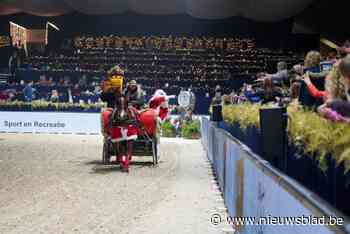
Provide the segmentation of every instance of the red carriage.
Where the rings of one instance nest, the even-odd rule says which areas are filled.
[[[121,89],[123,82],[123,73],[117,66],[109,75],[110,79],[108,85],[103,85],[102,88],[108,87],[108,92],[111,93],[110,97],[113,108],[108,108],[102,111],[102,130],[104,137],[103,154],[102,159],[103,163],[111,163],[111,158],[115,157],[114,163],[120,163],[123,170],[128,171],[129,167],[129,163],[134,156],[152,156],[153,165],[157,165],[159,160],[159,122],[165,119],[168,113],[168,97],[163,91],[158,90],[150,101],[149,108],[142,110],[138,110],[132,106],[128,99],[128,97],[122,94]]]
[[[157,111],[153,109],[149,109],[142,111],[133,110],[135,114],[135,118],[126,120],[122,122],[118,122],[116,115],[117,115],[115,110],[107,109],[102,114],[102,118],[104,138],[103,152],[102,159],[103,163],[107,164],[111,163],[111,155],[116,157],[116,163],[121,163],[125,170],[128,170],[129,163],[131,160],[131,156],[151,156],[152,158],[153,165],[157,165],[159,161],[159,126],[158,122]],[[122,163],[126,160],[122,157],[128,157],[126,165]],[[132,140],[132,146],[129,144]],[[126,152],[123,156],[122,152]]]

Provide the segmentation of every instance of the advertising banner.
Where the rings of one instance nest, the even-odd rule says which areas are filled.
[[[100,134],[101,132],[100,113],[73,113],[51,112],[0,112],[0,132],[39,133],[56,133],[79,134]]]

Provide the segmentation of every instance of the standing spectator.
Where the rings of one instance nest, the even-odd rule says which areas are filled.
[[[332,70],[328,76],[327,75],[326,84],[326,88],[329,100],[330,101],[332,101],[337,99],[350,101],[350,95],[349,91],[350,85],[350,55],[347,55],[346,57],[342,59],[339,63],[335,64]]]
[[[20,64],[23,64],[26,59],[27,56],[26,51],[24,48],[24,46],[21,42],[20,40],[19,42],[19,46],[17,50],[18,51],[18,55],[20,62]]]
[[[17,50],[14,50],[12,55],[9,59],[9,64],[8,62],[9,70],[9,71],[12,77],[12,80],[15,81],[16,79],[16,72],[20,65],[20,58],[19,58]]]
[[[316,72],[316,74],[321,73],[320,65],[321,57],[320,53],[317,51],[311,51],[309,52],[308,52],[305,58],[304,65],[304,72],[308,72],[311,78]],[[308,89],[307,85],[303,82],[301,83],[299,101],[303,106],[312,108],[313,107],[317,107],[322,104],[322,100],[319,100],[313,97],[308,90]],[[312,82],[315,86],[316,88],[320,90],[324,89],[324,78],[320,79],[313,79]]]
[[[265,74],[265,77],[261,78],[264,79],[270,78],[274,84],[282,84],[287,83],[288,79],[288,72],[287,63],[283,61],[281,61],[277,63],[277,72],[274,74]]]
[[[27,102],[32,102],[34,95],[34,91],[35,91],[33,87],[31,86],[33,86],[33,82],[31,80],[30,83],[29,81],[23,90],[24,100]]]
[[[212,108],[212,113],[211,120],[215,122],[219,122],[223,121],[222,110],[222,93],[223,93],[222,89],[218,84],[215,89],[215,95],[213,99],[212,100],[212,104],[211,102]]]
[[[299,106],[299,101],[298,101],[300,93],[300,86],[301,86],[299,82],[294,82],[291,84],[290,91],[290,100],[289,105],[292,106],[296,107]]]
[[[195,109],[196,99],[194,92],[193,94],[191,87],[190,89],[189,87],[188,92],[190,95],[190,104],[188,108],[187,107],[187,111],[193,113]]]

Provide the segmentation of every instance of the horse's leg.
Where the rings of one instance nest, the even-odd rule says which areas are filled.
[[[128,160],[130,161],[132,160],[133,146],[133,140],[129,140],[127,143],[127,152]]]
[[[122,162],[122,158],[123,154],[122,151],[121,142],[116,142],[116,149],[117,153],[116,151],[117,162]]]
[[[126,152],[124,153],[122,153],[121,160],[121,162],[122,170],[128,172],[129,170],[129,157],[126,155],[127,153],[127,150],[125,150]],[[127,148],[129,148],[128,145],[128,141],[127,144]]]

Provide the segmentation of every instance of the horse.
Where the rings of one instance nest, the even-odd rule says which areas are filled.
[[[116,162],[121,164],[123,171],[129,171],[129,163],[132,157],[133,147],[133,141],[137,139],[138,135],[137,119],[137,114],[133,108],[128,105],[128,101],[126,97],[120,93],[116,93],[115,98],[114,104],[114,108],[109,108],[105,109],[102,113],[102,125],[103,135],[115,144],[116,154],[117,159]],[[123,142],[126,142],[126,148],[124,153],[122,146]]]
[[[137,139],[138,135],[137,116],[137,111],[131,106],[129,106],[129,102],[127,98],[123,95],[118,95],[116,98],[116,104],[114,109],[111,115],[111,125],[112,141],[114,141],[116,145],[117,156],[117,160],[121,163],[122,169],[125,171],[129,171],[129,164],[132,158],[133,148],[133,142]],[[121,145],[121,143],[126,141],[126,148],[124,154]]]
[[[156,136],[158,127],[158,123],[159,111],[154,108],[150,108],[140,111],[130,105],[127,98],[119,93],[117,93],[114,102],[114,108],[107,108],[102,113],[102,128],[105,139],[109,139],[115,146],[113,146],[113,150],[116,154],[117,158],[116,162],[121,164],[123,171],[128,171],[133,152],[133,143],[139,136],[143,136],[149,140]],[[124,148],[126,152],[122,152]]]

